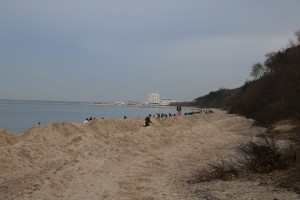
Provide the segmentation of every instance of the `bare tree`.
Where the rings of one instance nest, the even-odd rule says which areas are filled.
[[[296,38],[299,44],[300,42],[300,29],[296,31],[295,34]]]
[[[294,32],[296,39],[297,40],[291,39],[290,38],[288,44],[287,48],[291,48],[289,47],[293,48],[299,45],[300,43],[300,29],[296,31],[295,30],[295,34]]]
[[[255,79],[259,79],[261,77],[265,74],[265,70],[262,64],[261,63],[257,63],[252,66],[252,70],[250,74],[250,76],[251,76]]]

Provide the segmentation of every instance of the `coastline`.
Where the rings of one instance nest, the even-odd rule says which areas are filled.
[[[19,133],[37,124],[46,124],[58,122],[83,122],[85,119],[90,117],[98,119],[120,119],[125,117],[130,118],[144,118],[149,114],[165,113],[166,114],[170,113],[174,114],[177,109],[167,106],[150,106],[128,105],[119,106],[108,104],[87,103],[67,102],[50,102],[46,101],[42,102],[38,101],[6,101],[0,103],[0,118],[2,119],[0,122],[0,128],[10,130]],[[186,110],[186,112],[191,112],[191,110]]]

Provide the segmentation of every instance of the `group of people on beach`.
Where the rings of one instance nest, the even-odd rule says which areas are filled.
[[[159,119],[160,118],[176,116],[180,116],[181,114],[181,106],[177,106],[176,111],[178,112],[175,114],[170,114],[172,113],[166,114],[162,113],[160,114],[156,114],[153,116]],[[205,114],[213,113],[213,111],[209,109],[202,109],[198,111],[187,112],[189,113],[184,113],[184,115],[189,115],[200,114],[204,113]],[[145,123],[144,127],[150,126],[150,123],[152,123],[150,119],[152,115],[150,113],[145,119]]]
[[[159,114],[159,113],[154,114],[154,117],[159,118],[163,118],[177,116],[181,116],[181,113],[182,109],[180,105],[179,104],[176,108],[176,110],[177,112],[173,114],[169,113],[167,114],[163,113]],[[202,109],[198,111],[188,112],[190,113],[184,113],[184,115],[191,115],[204,113],[206,114],[211,113],[213,112],[209,109]],[[144,127],[150,126],[150,123],[154,124],[153,123],[151,120],[152,115],[150,113],[147,117],[146,115]],[[88,122],[97,119],[94,117],[95,118],[91,117],[90,118],[86,118],[83,123],[85,123],[84,124]],[[127,116],[124,116],[124,119],[127,119]],[[102,119],[104,119],[103,117]]]
[[[206,114],[213,113],[213,111],[209,109],[202,109],[201,110],[194,112],[196,111],[194,111],[187,113],[183,114],[185,115],[189,115],[198,114],[202,114],[202,113]]]
[[[88,118],[86,118],[83,123],[87,123],[87,122],[97,119],[94,117],[95,118],[92,117]]]
[[[179,104],[176,108],[177,113],[175,114],[170,114],[172,113],[166,114],[162,113],[160,114],[158,113],[153,116],[157,118],[162,118],[176,116],[180,116],[181,114],[181,107]],[[145,119],[145,123],[144,127],[150,126],[150,123],[152,123],[150,119],[152,115],[150,113]]]

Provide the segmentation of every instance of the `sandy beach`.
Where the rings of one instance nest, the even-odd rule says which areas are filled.
[[[228,114],[224,111],[214,109],[214,113],[156,119],[152,118],[153,125],[149,127],[142,127],[144,119],[124,119],[94,120],[87,123],[57,123],[33,127],[18,135],[6,130],[0,130],[0,200],[52,200],[56,199],[77,200],[106,200],[153,200],[157,199],[174,200],[219,199],[223,200],[260,199],[300,199],[297,194],[275,186],[271,184],[261,185],[254,181],[247,181],[239,178],[229,181],[215,181],[193,184],[188,183],[198,170],[203,168],[206,164],[221,157],[229,158],[235,154],[233,148],[247,135],[254,134],[256,129],[252,128],[252,121],[241,116]]]

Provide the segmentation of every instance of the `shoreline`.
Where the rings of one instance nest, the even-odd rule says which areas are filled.
[[[107,119],[120,119],[125,117],[130,118],[143,118],[150,114],[165,113],[163,114],[175,113],[176,109],[169,106],[146,106],[126,105],[120,106],[112,105],[76,103],[39,102],[15,101],[14,102],[0,103],[0,118],[4,118],[0,123],[0,129],[7,129],[15,132],[18,134],[31,127],[40,124],[38,123],[45,124],[60,122],[83,122],[85,119],[90,117],[100,119],[104,118]],[[186,112],[191,112],[191,110],[186,110]]]

